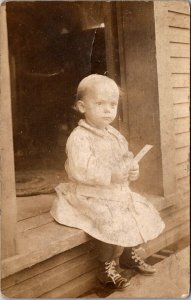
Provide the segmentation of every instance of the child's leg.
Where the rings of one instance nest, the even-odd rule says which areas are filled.
[[[115,258],[121,254],[123,250],[123,248],[115,245],[111,245],[100,241],[96,241],[96,246],[97,258],[99,262],[99,271],[98,276],[97,276],[100,282],[107,286],[118,289],[122,289],[126,288],[129,284],[128,280],[120,275],[117,271],[115,267],[116,267]]]
[[[141,273],[144,275],[151,275],[155,273],[156,271],[156,269],[150,265],[146,263],[145,262],[138,254],[136,251],[136,249],[131,247],[128,247],[124,248],[123,252],[119,259],[119,263],[122,268],[125,268],[134,269],[140,273]]]
[[[96,252],[98,261],[101,263],[109,262],[115,259],[120,256],[123,252],[123,247],[106,243],[98,240],[96,240]]]

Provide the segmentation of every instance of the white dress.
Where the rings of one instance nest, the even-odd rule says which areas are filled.
[[[56,188],[57,196],[51,209],[51,214],[58,223],[65,225],[81,229],[93,237],[104,242],[125,247],[130,247],[135,246],[156,238],[163,230],[165,226],[158,212],[149,201],[140,195],[131,191],[129,187],[128,181],[121,184],[117,184],[111,183],[111,179],[112,173],[118,169],[126,175],[132,157],[132,153],[128,151],[128,144],[126,140],[117,130],[110,126],[105,131],[94,128],[88,125],[84,120],[80,120],[79,126],[74,129],[68,139],[66,147],[67,154],[66,169],[70,182],[59,184]]]

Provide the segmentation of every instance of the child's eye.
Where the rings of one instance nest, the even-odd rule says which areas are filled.
[[[117,104],[115,103],[111,103],[112,108],[113,107],[116,107]]]
[[[97,102],[97,106],[98,104],[99,106],[102,105],[102,102]]]

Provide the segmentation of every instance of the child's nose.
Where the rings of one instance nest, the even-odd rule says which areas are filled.
[[[104,111],[105,113],[109,113],[110,111],[110,106],[109,105],[105,105],[104,107]]]

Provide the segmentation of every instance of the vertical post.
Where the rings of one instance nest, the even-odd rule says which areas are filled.
[[[1,181],[1,208],[2,212],[1,223],[1,252],[2,258],[5,258],[14,255],[16,251],[15,239],[17,216],[16,198],[15,189],[14,159],[13,148],[12,114],[11,113],[11,92],[10,81],[9,58],[8,44],[7,27],[6,8],[6,4],[2,4],[0,13],[1,35],[1,91],[0,114],[0,126],[1,146],[0,159]]]
[[[128,116],[129,110],[128,103],[127,86],[126,65],[126,58],[125,51],[126,47],[124,37],[124,30],[123,9],[123,4],[121,1],[117,1],[116,4],[117,21],[118,35],[119,58],[120,72],[120,78],[122,93],[122,123],[121,123],[123,135],[124,134],[128,139],[130,130],[129,125],[129,120]]]
[[[117,118],[115,120],[112,125],[116,126],[126,137],[128,130],[128,125],[126,121],[126,116],[128,112],[126,103],[127,104],[125,84],[125,79],[122,72],[122,68],[123,62],[122,64],[121,49],[122,48],[121,41],[121,33],[118,28],[119,24],[118,19],[118,11],[115,2],[104,2],[103,6],[104,12],[105,34],[106,50],[106,54],[107,68],[109,77],[110,77],[116,81],[116,83],[120,85],[122,90],[121,97],[120,105],[119,105]]]
[[[164,33],[167,32],[168,26],[168,1],[154,1],[155,32],[156,42],[156,51],[157,65],[158,81],[159,103],[160,127],[161,148],[162,156],[162,161],[163,183],[164,194],[165,198],[171,200],[177,198],[176,193],[176,186],[175,157],[174,126],[173,103],[172,91],[171,89],[172,85],[170,81],[171,76],[170,71],[170,56],[168,55],[169,49],[169,44],[168,35]]]
[[[118,50],[117,29],[116,22],[116,18],[115,14],[116,12],[115,8],[114,3],[110,2],[104,2],[103,7],[104,14],[105,32],[106,59],[107,65],[108,75],[118,83],[119,79],[119,65]]]

